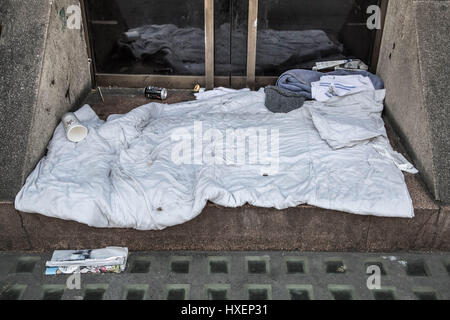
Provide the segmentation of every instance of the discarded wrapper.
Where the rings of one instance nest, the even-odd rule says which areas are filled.
[[[348,60],[327,61],[323,62],[316,62],[316,67],[315,65],[312,69],[315,71],[326,70],[326,69],[345,70],[362,70],[367,71],[368,67],[364,62],[359,59],[350,59]]]
[[[198,93],[199,92],[201,88],[200,84],[196,84],[193,90],[193,93]]]
[[[316,62],[316,66],[314,67],[313,68],[314,71],[318,71],[322,70],[329,69],[345,64],[351,61],[352,60],[339,60],[335,61],[330,61],[320,62]]]

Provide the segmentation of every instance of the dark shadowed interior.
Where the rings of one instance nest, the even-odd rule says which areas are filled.
[[[87,0],[88,23],[91,43],[93,47],[95,67],[98,73],[176,75],[205,75],[204,6],[202,0],[185,1],[181,0]],[[341,1],[327,0],[259,0],[256,69],[256,76],[276,76],[285,71],[295,68],[311,68],[316,61],[323,61],[358,58],[369,64],[376,32],[366,27],[367,7],[373,4],[378,4],[379,0],[345,0]],[[220,76],[242,76],[246,75],[248,20],[248,2],[238,0],[215,0],[214,6],[215,44],[215,75]]]

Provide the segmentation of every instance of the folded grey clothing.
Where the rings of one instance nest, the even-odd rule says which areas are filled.
[[[376,90],[384,89],[384,84],[383,80],[379,77],[367,71],[359,70],[350,71],[346,70],[338,70],[326,73],[316,71],[301,69],[293,69],[295,70],[290,70],[282,74],[277,81],[277,86],[290,91],[295,92],[303,96],[307,99],[311,100],[312,96],[311,83],[314,82],[319,81],[322,76],[329,76],[333,75],[338,76],[352,75],[359,74],[363,76],[369,77]]]
[[[271,112],[276,113],[288,113],[294,110],[301,108],[305,102],[305,98],[301,94],[284,89],[280,87],[272,86],[267,86],[265,89],[266,96],[265,101],[265,105]]]

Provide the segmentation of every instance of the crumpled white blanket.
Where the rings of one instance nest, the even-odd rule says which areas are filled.
[[[205,88],[201,88],[199,92],[194,94],[197,100],[201,100],[208,99],[219,96],[231,93],[244,92],[248,92],[251,90],[247,88],[246,88],[238,90],[229,88],[222,87],[218,87],[211,90],[205,90]]]
[[[264,92],[222,92],[204,99],[172,105],[152,103],[139,107],[124,115],[111,115],[106,122],[100,120],[88,105],[75,112],[83,124],[90,128],[87,139],[77,144],[67,140],[61,123],[56,129],[45,156],[30,175],[15,201],[15,209],[79,222],[97,227],[122,227],[142,230],[161,229],[186,222],[200,214],[208,201],[227,207],[237,207],[248,203],[255,206],[283,209],[305,204],[363,215],[412,218],[414,214],[412,203],[400,168],[416,173],[414,167],[390,148],[381,118],[385,90],[363,92],[343,97],[335,97],[324,103],[313,101],[305,103],[304,107],[287,114],[273,114],[264,107]],[[227,130],[234,129],[248,130],[254,128],[262,138],[266,128],[271,134],[257,143],[268,143],[270,152],[269,161],[251,161],[251,154],[246,151],[250,141],[243,146],[249,161],[239,162],[227,154],[213,153],[220,149],[220,132],[225,138]],[[192,154],[181,153],[186,161],[192,155],[193,162],[187,164],[174,162],[173,152],[188,144],[179,144],[199,134],[198,129],[200,123],[204,134],[211,128],[215,134],[204,138],[202,148],[194,147]],[[242,145],[232,144],[234,151],[242,151]]]

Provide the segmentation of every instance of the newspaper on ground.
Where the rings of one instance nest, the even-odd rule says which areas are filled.
[[[119,273],[125,271],[128,254],[128,248],[122,247],[109,247],[101,249],[71,250],[55,250],[51,260],[46,262],[46,275],[81,273]]]

